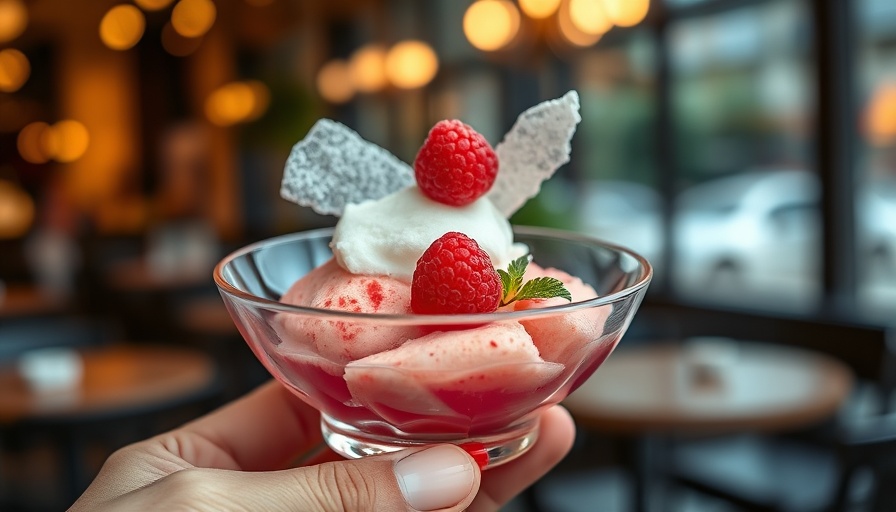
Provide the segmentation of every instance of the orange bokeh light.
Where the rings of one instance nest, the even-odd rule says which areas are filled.
[[[123,4],[111,8],[101,20],[99,30],[100,38],[107,47],[116,50],[126,50],[133,47],[142,38],[145,28],[145,19],[143,14],[136,6]]]
[[[4,43],[13,40],[23,33],[27,26],[28,22],[28,12],[24,4],[21,0],[0,0],[0,43]]]
[[[316,79],[317,90],[322,97],[327,101],[338,104],[347,102],[352,99],[355,93],[350,70],[348,63],[341,59],[334,59],[325,64],[318,72]]]
[[[5,92],[14,92],[20,89],[29,78],[31,69],[29,61],[25,55],[19,50],[9,48],[0,51],[0,91]]]
[[[202,36],[211,29],[215,21],[217,15],[217,11],[213,2],[209,0],[182,0],[175,5],[171,15],[171,23],[174,29],[181,35],[188,38],[196,38]]]
[[[21,237],[27,233],[35,219],[35,205],[33,199],[20,186],[5,180],[0,180],[0,239],[8,239]]]
[[[506,0],[479,0],[469,6],[464,15],[463,22],[464,33],[469,42],[479,50],[488,51],[498,50],[508,45],[518,33],[520,24],[519,12],[514,4]]]
[[[386,73],[391,83],[397,87],[404,89],[412,89],[422,87],[430,82],[435,76],[438,70],[438,59],[432,48],[424,42],[411,40],[401,42],[392,47],[387,54],[386,61]]]

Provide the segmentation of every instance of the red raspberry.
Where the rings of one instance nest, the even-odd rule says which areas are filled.
[[[452,206],[462,206],[472,202],[489,190],[494,182],[498,169],[498,160],[494,151],[484,137],[459,120],[444,120],[437,123],[430,131],[428,136],[416,157],[414,164],[416,181],[421,191],[432,200]]]
[[[496,312],[501,296],[503,284],[488,255],[474,240],[460,232],[448,232],[432,243],[418,260],[413,276],[411,291],[411,309],[416,314],[452,314]]]

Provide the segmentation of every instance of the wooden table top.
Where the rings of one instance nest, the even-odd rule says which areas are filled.
[[[739,342],[735,344],[721,344],[713,355],[707,344],[698,352],[684,344],[660,343],[617,351],[577,390],[566,399],[564,404],[581,424],[606,431],[635,434],[657,431],[724,433],[742,431],[779,431],[807,426],[833,416],[851,391],[853,380],[852,373],[844,364],[822,354],[776,345]]]
[[[189,331],[195,333],[220,336],[238,335],[239,332],[222,299],[218,295],[194,299],[186,302],[178,311],[178,322]]]
[[[145,258],[136,258],[117,262],[108,268],[104,277],[108,286],[121,291],[136,292],[158,292],[168,290],[189,288],[212,283],[212,268],[200,270],[195,268],[187,267],[176,269],[157,269]]]
[[[66,303],[64,299],[48,294],[36,286],[20,285],[7,285],[4,290],[0,291],[0,318],[10,318],[58,312],[64,309]]]
[[[201,391],[212,383],[215,376],[215,365],[210,357],[196,350],[164,346],[122,344],[79,351],[83,365],[83,376],[79,384],[67,390],[35,391],[20,373],[16,365],[7,365],[0,368],[0,423],[10,423],[23,419],[36,419],[107,413],[156,405]]]

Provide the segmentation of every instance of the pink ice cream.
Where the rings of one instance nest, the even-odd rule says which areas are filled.
[[[410,288],[409,284],[387,276],[367,276],[351,274],[339,266],[334,258],[310,272],[291,286],[281,299],[282,302],[300,306],[358,313],[401,314],[410,314]],[[288,341],[308,344],[312,352],[334,363],[344,363],[398,347],[404,342],[421,334],[417,329],[376,324],[364,324],[335,320],[327,320],[294,315],[280,315],[279,322]]]
[[[605,308],[590,308],[575,312],[529,320],[521,320],[522,324],[530,335],[542,358],[549,361],[565,363],[575,360],[578,352],[589,343],[600,338],[609,309]],[[561,281],[572,296],[572,302],[580,302],[598,297],[594,289],[580,279],[560,270],[552,268],[545,269],[531,262],[527,268],[525,280],[537,277],[552,277]],[[567,300],[560,298],[536,299],[520,301],[510,305],[516,311],[568,304]]]
[[[545,403],[560,388],[564,397],[583,369],[602,362],[615,345],[617,338],[601,339],[608,308],[589,308],[576,312],[488,324],[470,328],[430,332],[417,327],[393,326],[384,323],[330,319],[301,315],[279,315],[275,324],[282,341],[274,357],[277,365],[295,381],[306,383],[297,390],[319,403],[341,409],[342,418],[350,413],[371,426],[381,420],[406,432],[438,432],[465,435],[486,432]],[[342,268],[335,257],[295,282],[280,301],[300,306],[349,312],[410,315],[410,282],[393,277],[378,275],[356,275]],[[524,278],[553,277],[563,282],[576,302],[598,297],[593,287],[565,272],[531,263]],[[520,301],[505,307],[501,311],[527,310],[569,303],[563,298]],[[600,350],[593,350],[596,343],[607,344]]]

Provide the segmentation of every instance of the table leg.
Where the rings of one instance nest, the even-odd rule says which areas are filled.
[[[632,511],[637,512],[658,512],[666,509],[665,490],[663,475],[663,469],[666,459],[667,440],[662,437],[651,435],[646,435],[631,438],[626,440],[626,462],[631,476],[632,488]]]

